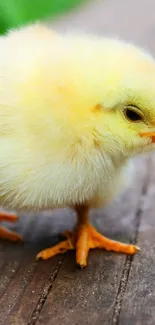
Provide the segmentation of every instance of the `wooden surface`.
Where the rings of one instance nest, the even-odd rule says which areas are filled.
[[[15,228],[24,236],[25,242],[23,246],[0,241],[0,324],[7,325],[61,325],[86,325],[155,325],[155,291],[154,287],[155,275],[155,187],[155,155],[150,155],[135,159],[135,171],[131,188],[127,190],[119,200],[103,210],[91,211],[90,217],[95,227],[107,236],[127,242],[137,243],[141,247],[142,252],[133,257],[98,250],[90,252],[88,267],[82,271],[76,268],[74,252],[68,253],[62,256],[58,256],[48,261],[35,261],[35,256],[40,250],[57,242],[59,233],[68,228],[72,228],[76,222],[75,214],[71,211],[66,209],[61,211],[44,212],[38,215],[22,216]],[[93,2],[71,14],[63,17],[51,25],[59,30],[70,27],[93,31],[108,35],[116,35],[135,42],[155,51],[155,20],[154,16],[155,8],[154,0],[130,0],[129,2],[121,0],[103,0]]]

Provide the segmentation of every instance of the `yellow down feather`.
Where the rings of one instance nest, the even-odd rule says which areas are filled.
[[[122,41],[89,35],[81,35],[72,33],[58,34],[41,25],[33,25],[18,30],[12,31],[0,39],[0,183],[0,204],[4,207],[16,209],[38,210],[66,206],[89,202],[92,207],[98,206],[108,201],[119,191],[123,188],[124,181],[127,177],[127,168],[129,158],[140,152],[151,150],[155,147],[149,138],[141,138],[138,133],[155,131],[155,63],[152,57],[144,51],[132,45]],[[131,122],[126,116],[124,111],[128,105],[138,107],[143,115],[143,119],[137,123]]]

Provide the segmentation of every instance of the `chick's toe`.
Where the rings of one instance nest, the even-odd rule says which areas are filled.
[[[5,239],[15,242],[19,241],[23,241],[22,237],[18,234],[2,227],[0,227],[0,237],[1,239]],[[19,219],[18,218],[15,214],[11,214],[4,212],[0,212],[0,221],[15,222]]]
[[[66,231],[63,235],[63,237],[66,237],[67,239],[63,241],[52,247],[46,249],[42,251],[38,254],[37,254],[36,258],[37,260],[40,259],[46,260],[56,255],[65,253],[66,252],[69,250],[71,250],[75,249],[75,234],[74,232]]]

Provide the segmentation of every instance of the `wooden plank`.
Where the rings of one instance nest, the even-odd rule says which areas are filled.
[[[32,322],[30,324],[42,325],[43,323],[47,325],[54,324],[58,325],[62,324],[66,325],[79,324],[99,324],[106,325],[111,323],[115,301],[119,287],[120,282],[123,271],[126,258],[124,255],[109,253],[97,250],[99,251],[91,251],[89,258],[89,267],[82,271],[75,268],[75,257],[74,253],[67,254],[56,278],[52,285],[51,289],[43,306],[42,310],[36,323]],[[139,209],[146,173],[146,166],[144,162],[138,162],[135,174],[134,181],[131,188],[116,205],[107,210],[103,219],[103,211],[98,211],[98,215],[94,211],[92,217],[96,218],[95,220],[102,232],[105,229],[104,233],[109,234],[114,238],[118,238],[127,241],[127,238],[131,240],[135,234],[137,222],[136,214]],[[120,236],[120,230],[118,231],[123,223],[125,224],[125,232],[123,236]],[[114,214],[115,218],[110,218],[110,214]],[[124,215],[123,222],[120,216]]]
[[[133,261],[132,266],[130,272],[129,280],[123,301],[122,308],[118,324],[123,325],[155,325],[155,314],[154,310],[155,302],[155,285],[154,287],[155,276],[155,211],[155,157],[152,156],[149,167],[150,173],[149,182],[147,192],[144,198],[144,204],[143,209],[142,220],[138,237],[138,245],[141,245],[142,250],[141,254],[136,255]]]
[[[40,227],[40,223],[42,226],[42,218],[45,217],[43,213],[39,218],[34,220],[30,219],[29,222],[25,217],[21,223],[21,233],[25,233],[25,238],[31,238],[29,243],[25,243],[25,245],[13,245],[13,244],[1,241],[0,250],[0,275],[1,273],[0,282],[0,324],[7,325],[28,324],[33,314],[34,310],[38,307],[36,314],[39,312],[39,306],[40,302],[48,292],[49,288],[54,280],[61,264],[62,257],[56,257],[45,263],[38,263],[34,260],[37,252],[45,247],[49,244],[49,236],[52,243],[52,232],[48,234],[47,238],[42,237],[42,243],[39,239],[44,233],[47,235],[47,227],[49,218],[45,218],[45,226],[44,227]],[[35,240],[32,238],[34,233]],[[54,236],[54,243],[56,238]],[[42,233],[42,228],[43,228],[43,234]]]

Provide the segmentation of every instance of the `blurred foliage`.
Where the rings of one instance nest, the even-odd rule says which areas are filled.
[[[0,34],[4,33],[9,29],[14,27],[18,27],[26,23],[47,18],[51,18],[56,15],[60,14],[65,11],[67,11],[79,4],[85,0],[0,0]]]

